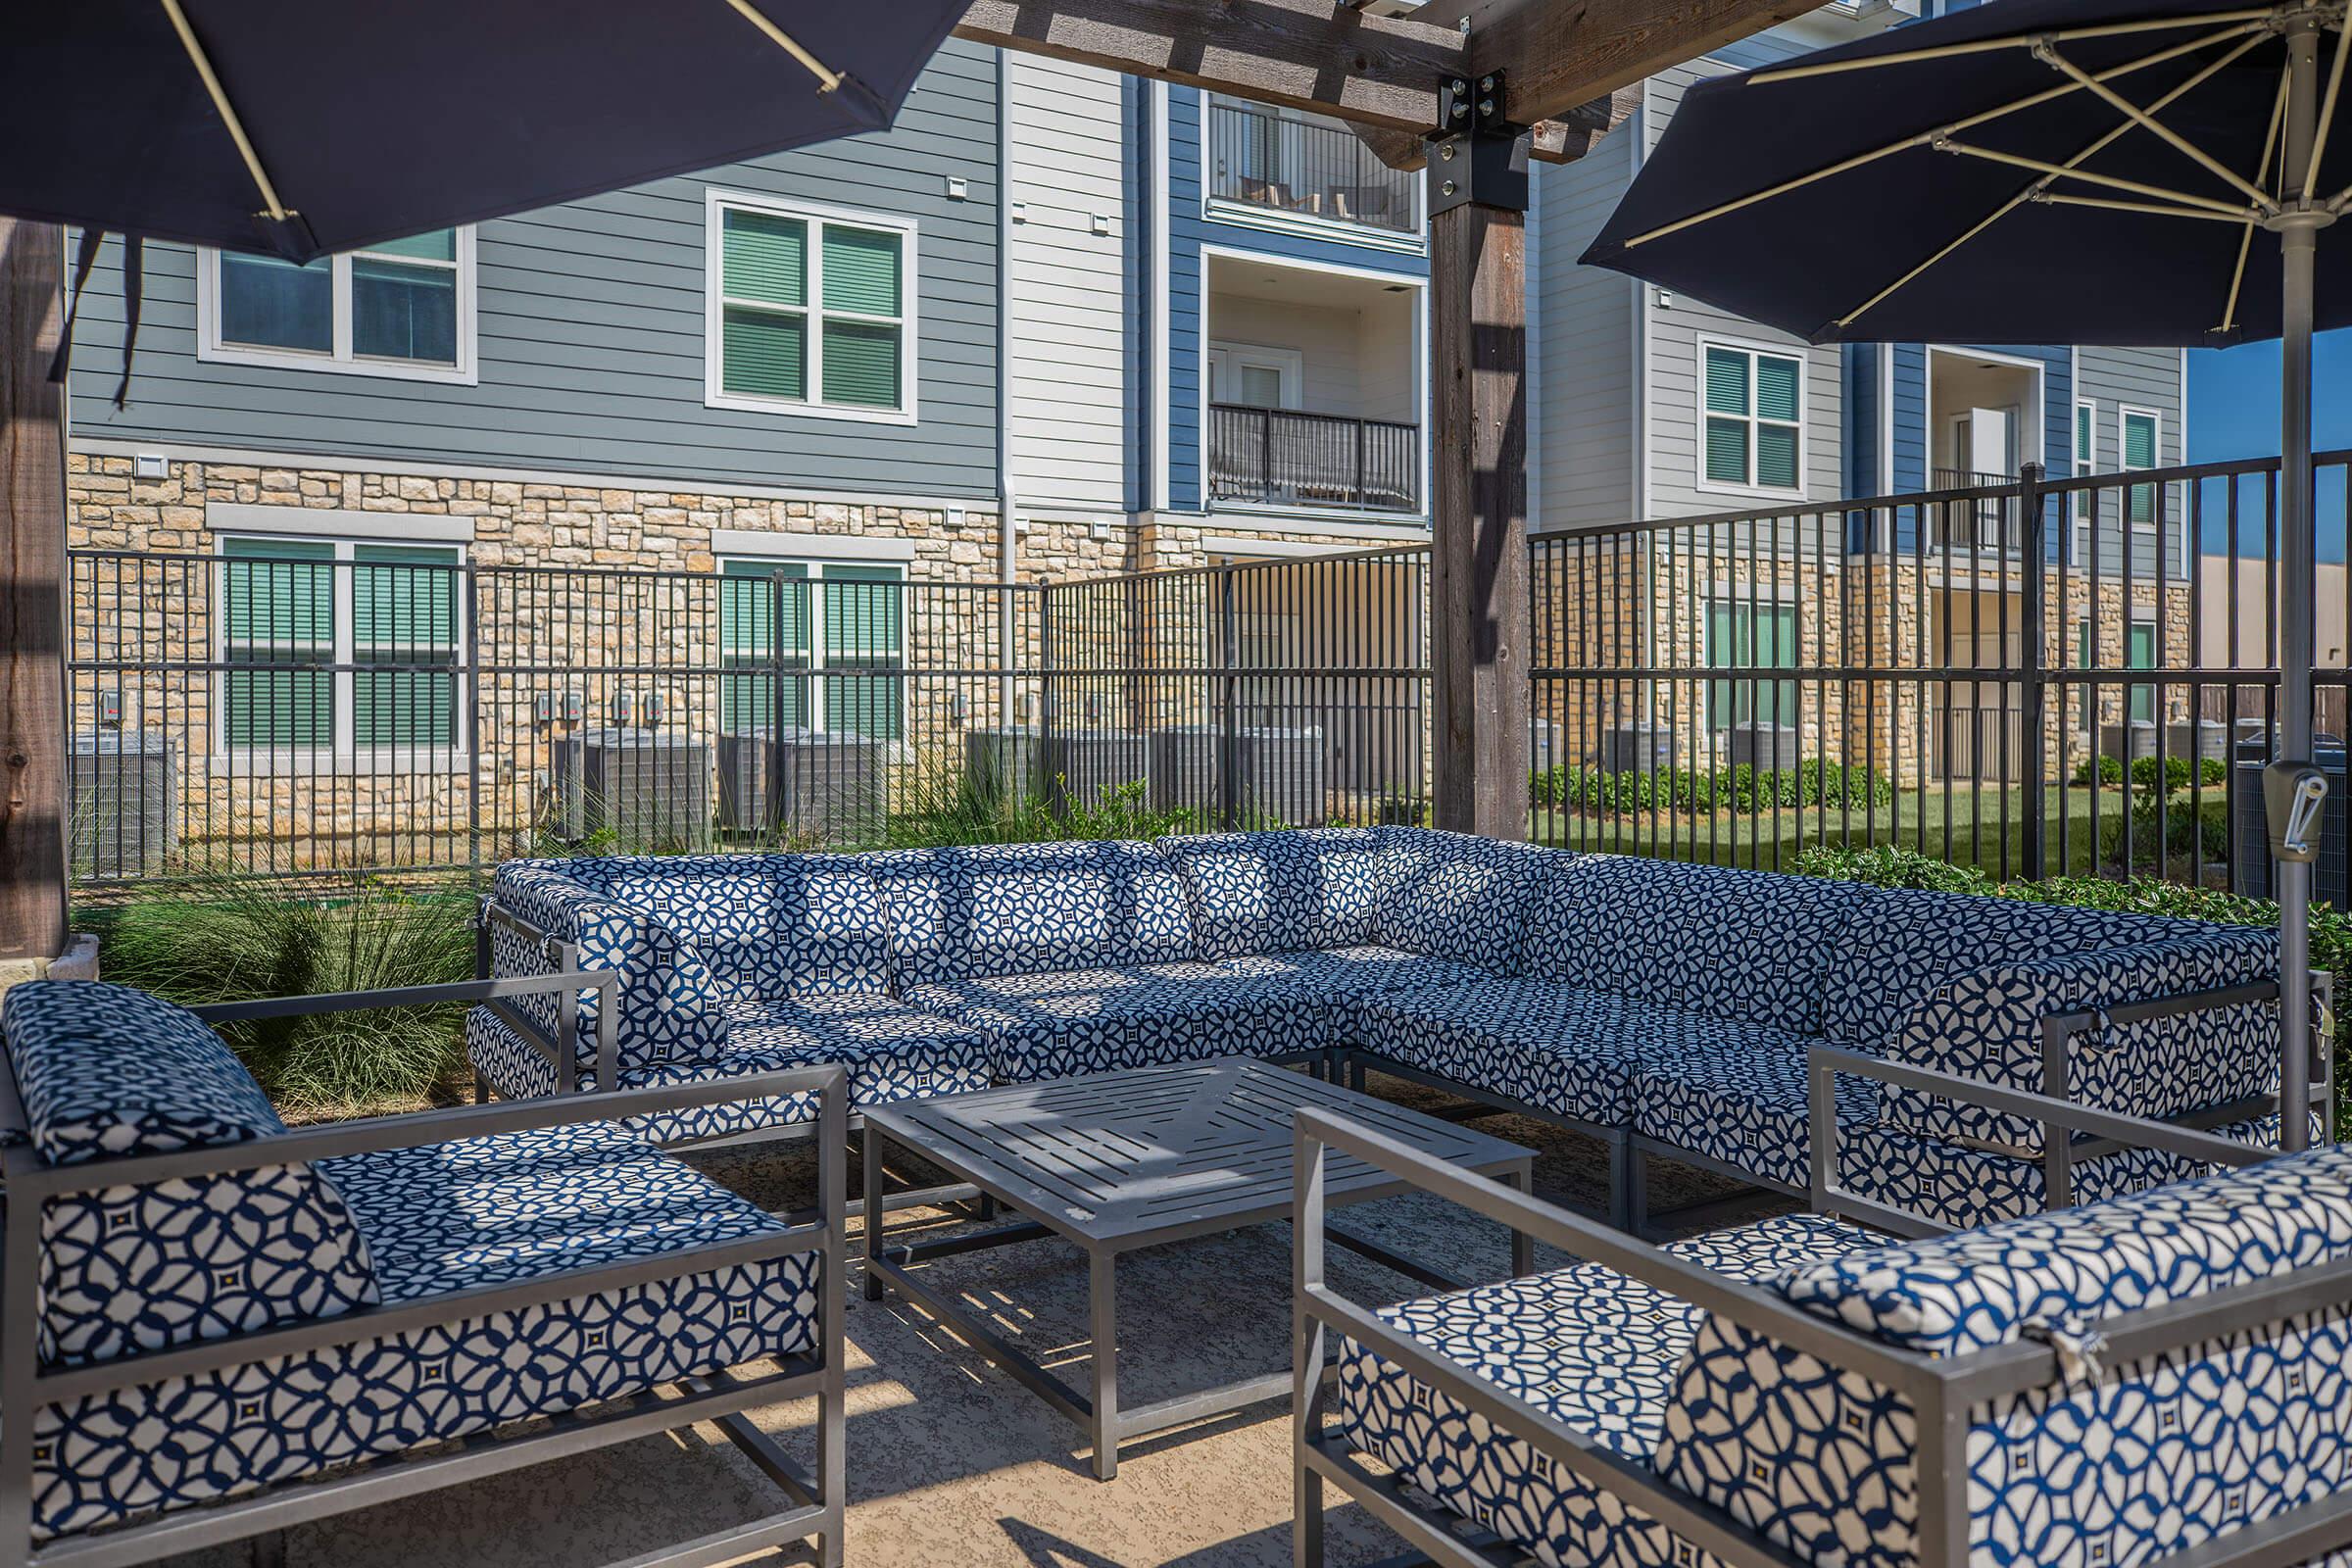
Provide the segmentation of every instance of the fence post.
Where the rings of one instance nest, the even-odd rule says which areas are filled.
[[[772,841],[781,844],[786,811],[782,765],[788,706],[785,693],[786,668],[785,611],[786,578],[780,567],[770,572],[770,649],[771,688],[766,740],[760,757],[763,787],[763,810]]]
[[[467,792],[468,833],[467,867],[477,874],[482,860],[482,821],[481,799],[486,780],[493,775],[483,756],[479,629],[482,620],[477,564],[470,546],[463,554],[466,634],[462,653],[453,650],[453,658],[463,658],[463,666],[453,676],[458,689],[452,693],[454,703],[463,693],[467,724],[466,751],[469,771]]]
[[[1058,676],[1054,632],[1054,581],[1042,578],[1039,587],[1041,670],[1037,763],[1049,810],[1057,816],[1067,814],[1066,769],[1056,765],[1057,689]],[[1017,736],[1013,754],[1018,761]]]
[[[2020,849],[2028,879],[2038,879],[2044,874],[2046,780],[2045,581],[2048,565],[2045,557],[2043,466],[2030,461],[2021,467],[2019,485],[2021,568],[2023,574],[2021,611],[2023,649],[2024,760],[2020,816]]]
[[[1222,671],[1221,713],[1218,754],[1220,815],[1222,824],[1228,831],[1237,827],[1241,819],[1241,761],[1239,750],[1238,677],[1238,635],[1237,569],[1227,566],[1219,569],[1220,603],[1218,668]]]

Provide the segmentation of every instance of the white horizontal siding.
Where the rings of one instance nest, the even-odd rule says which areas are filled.
[[[1012,224],[1008,260],[1009,364],[1009,482],[1022,505],[1122,511],[1125,505],[1128,427],[1122,214],[1127,158],[1120,76],[1101,70],[1017,53],[1009,58],[1009,199],[1024,204],[1025,220]],[[1105,233],[1095,232],[1098,214],[1108,218]]]

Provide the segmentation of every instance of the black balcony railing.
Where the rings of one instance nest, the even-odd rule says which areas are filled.
[[[1975,552],[2014,554],[2018,534],[2012,514],[2011,498],[2002,494],[1943,501],[1931,511],[1931,544],[1939,548],[1947,539],[1954,549]],[[2015,476],[1937,467],[1931,472],[1931,488],[1936,491],[1990,490],[2015,484]]]
[[[1212,499],[1279,505],[1341,507],[1389,512],[1419,512],[1420,437],[1415,424],[1238,404],[1210,404],[1207,459]]]
[[[1208,111],[1208,195],[1214,199],[1408,234],[1416,232],[1415,175],[1388,168],[1346,126],[1247,106],[1216,103]]]

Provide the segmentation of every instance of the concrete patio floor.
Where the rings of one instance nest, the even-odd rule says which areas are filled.
[[[1095,1482],[1079,1431],[902,1299],[866,1303],[853,1279],[848,1313],[848,1563],[854,1568],[1254,1568],[1289,1563],[1291,1505],[1289,1402],[1271,1403],[1122,1449],[1118,1479]],[[778,1506],[778,1494],[712,1428],[638,1442],[290,1531],[286,1550],[293,1568],[388,1568],[473,1563],[554,1568],[608,1562],[756,1517]],[[1141,1252],[1120,1265],[1122,1397],[1140,1402],[1289,1365],[1290,1228],[1280,1223]],[[1044,1240],[937,1261],[926,1272],[1084,1386],[1087,1269],[1077,1250]],[[1502,1231],[1436,1201],[1408,1195],[1352,1208],[1348,1223],[1462,1277],[1498,1278],[1508,1258]],[[1604,1171],[1598,1144],[1528,1118],[1492,1117],[1481,1128],[1537,1149],[1536,1191],[1552,1200],[1596,1204]],[[700,1159],[715,1177],[772,1206],[808,1201],[813,1193],[807,1153],[748,1152]],[[1334,1509],[1328,1536],[1332,1568],[1374,1562],[1399,1550],[1398,1543],[1353,1509]],[[1360,1300],[1396,1300],[1426,1293],[1403,1277],[1335,1249],[1331,1281]],[[1663,1209],[1727,1192],[1716,1179],[1675,1167],[1654,1168],[1652,1200]],[[811,1407],[783,1404],[754,1414],[806,1461]],[[172,1559],[188,1568],[236,1568],[247,1554],[236,1547]],[[1409,1101],[1414,1092],[1376,1080],[1375,1090]],[[1539,1268],[1560,1261],[1540,1250]]]

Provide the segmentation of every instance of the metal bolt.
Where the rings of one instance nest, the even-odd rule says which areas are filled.
[[[1480,88],[1481,92],[1492,92],[1494,84],[1494,77],[1491,74],[1481,77]]]
[[[1452,102],[1450,109],[1450,117],[1457,120],[1465,117],[1468,113],[1468,105],[1458,99]]]
[[[1457,188],[1456,182],[1452,180],[1445,180],[1442,185],[1442,194],[1449,197],[1456,194]]]
[[[1457,78],[1450,83],[1450,91],[1458,96],[1467,92],[1467,84],[1465,80]]]
[[[1453,143],[1448,142],[1442,145],[1440,149],[1440,156],[1443,161],[1451,161],[1456,156],[1456,148]]]
[[[1492,98],[1481,99],[1479,106],[1479,113],[1486,118],[1494,115],[1494,104]]]

